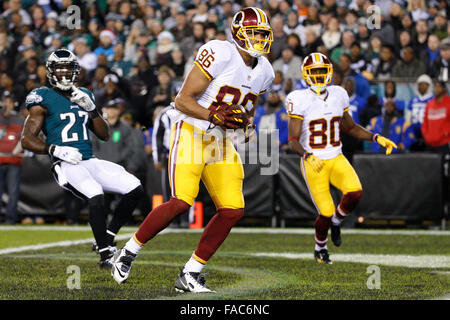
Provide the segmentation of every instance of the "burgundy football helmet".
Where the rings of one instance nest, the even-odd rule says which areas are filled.
[[[322,87],[324,87],[330,83],[332,79],[333,73],[333,68],[332,64],[326,55],[316,52],[308,55],[304,60],[302,66],[302,75],[309,86],[318,94],[322,91]]]
[[[238,48],[248,53],[253,57],[257,57],[270,52],[271,43],[273,42],[273,34],[269,19],[264,11],[255,7],[248,7],[236,13],[234,16],[230,27],[233,39]],[[256,37],[257,33],[263,33],[263,38]]]

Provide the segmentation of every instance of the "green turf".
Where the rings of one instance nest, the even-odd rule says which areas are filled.
[[[297,259],[254,257],[250,253],[267,252],[312,253],[314,235],[270,234],[244,234],[232,233],[206,267],[208,285],[218,293],[207,295],[177,294],[173,289],[173,284],[179,271],[198,243],[200,233],[172,233],[159,235],[144,248],[135,262],[128,282],[121,286],[115,283],[108,271],[99,269],[96,264],[98,257],[91,251],[89,243],[80,245],[0,255],[0,299],[278,299],[424,299],[440,297],[450,293],[450,267],[437,269],[397,267],[381,265],[381,289],[368,289],[366,283],[368,279],[367,264],[353,262],[336,262],[332,266],[318,264],[312,259]],[[371,235],[343,234],[343,247],[335,248],[331,243],[329,247],[332,259],[334,253],[350,253],[430,255],[450,255],[450,237],[446,235],[439,236]],[[0,236],[1,248],[45,242],[88,238],[93,236],[88,232],[70,231],[25,231],[1,231]],[[67,268],[72,265],[79,266],[81,273],[81,289],[67,289],[67,280],[72,275],[67,273]],[[35,233],[33,240],[29,237],[31,233]],[[119,241],[119,247],[126,241]],[[42,233],[42,240],[37,234]]]

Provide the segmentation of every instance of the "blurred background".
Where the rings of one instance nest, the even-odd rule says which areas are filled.
[[[139,223],[153,207],[168,198],[167,161],[170,121],[164,110],[176,95],[202,44],[213,39],[232,41],[228,26],[235,12],[247,6],[258,6],[269,15],[274,34],[269,58],[277,75],[270,90],[259,98],[255,119],[257,134],[241,152],[246,176],[244,183],[246,216],[239,224],[250,226],[312,226],[316,213],[299,170],[299,157],[288,151],[287,115],[283,105],[284,97],[293,90],[306,88],[301,73],[302,59],[311,52],[320,52],[330,57],[334,66],[333,84],[343,86],[349,94],[351,116],[361,125],[394,141],[400,148],[387,158],[377,144],[357,141],[341,132],[344,153],[354,166],[363,184],[364,196],[354,215],[344,223],[350,226],[383,226],[448,228],[449,179],[448,175],[450,131],[449,76],[450,48],[449,1],[399,0],[361,0],[225,1],[221,0],[167,1],[137,1],[0,0],[0,166],[1,222],[7,224],[24,223],[87,224],[86,204],[60,188],[51,175],[49,158],[22,151],[20,144],[20,135],[27,112],[24,105],[26,95],[33,89],[48,85],[45,62],[50,53],[59,48],[68,48],[76,54],[82,67],[78,85],[90,89],[111,127],[111,141],[103,142],[91,135],[95,153],[98,157],[119,163],[141,180],[146,189],[146,197],[135,212],[133,223]],[[216,210],[203,185],[189,216],[174,222],[173,227],[202,227]],[[261,159],[261,141],[271,141],[269,152],[277,170],[269,175],[260,174],[267,163],[245,159]],[[80,21],[74,29],[71,8],[78,5]],[[114,195],[108,195],[109,207],[114,208],[116,200]],[[444,120],[439,122],[438,112],[444,113]],[[339,199],[339,191],[333,190],[334,199]]]

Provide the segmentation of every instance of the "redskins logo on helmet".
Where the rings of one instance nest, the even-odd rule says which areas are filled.
[[[263,10],[254,7],[248,7],[236,13],[230,25],[234,43],[242,50],[254,57],[258,57],[262,55],[270,52],[271,43],[273,42],[273,34],[269,19]],[[258,33],[262,33],[264,37],[259,38],[255,35]]]
[[[330,61],[324,54],[320,53],[310,53],[304,60],[302,66],[302,75],[305,80],[310,87],[319,95],[322,91],[322,87],[324,87],[330,83],[332,79],[333,73],[333,67]]]

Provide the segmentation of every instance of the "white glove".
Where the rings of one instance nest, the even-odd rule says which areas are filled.
[[[78,164],[82,159],[82,155],[77,148],[72,147],[64,146],[51,145],[49,148],[49,154],[64,161],[68,162],[72,164]]]
[[[89,112],[93,111],[96,108],[94,103],[87,93],[86,93],[79,89],[74,87],[72,92],[72,96],[70,99],[71,102],[75,103],[81,107],[85,110]]]

